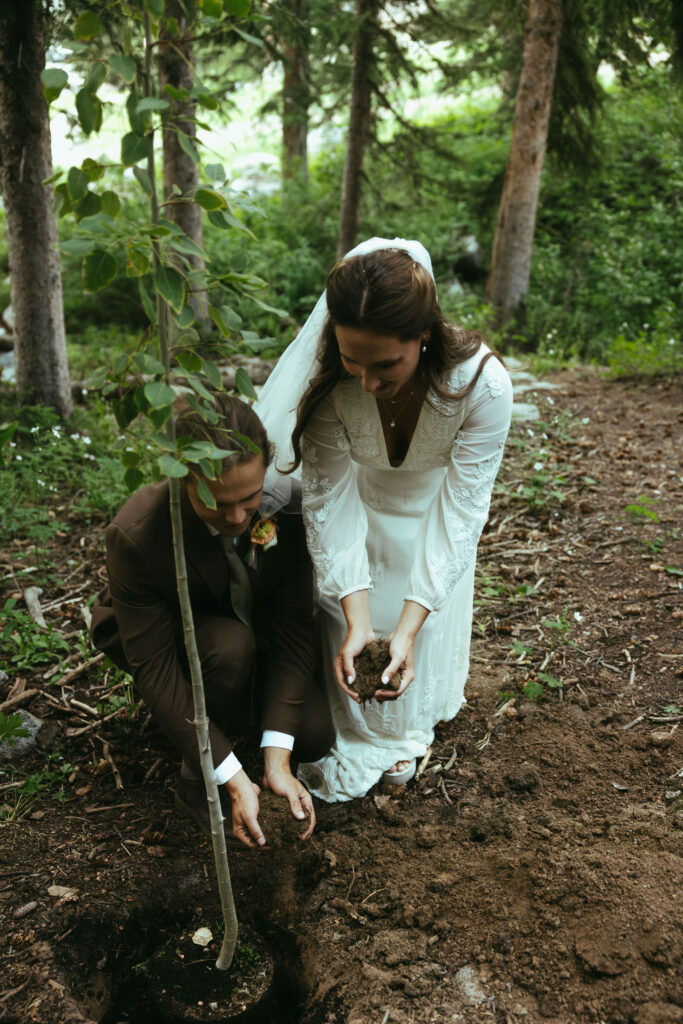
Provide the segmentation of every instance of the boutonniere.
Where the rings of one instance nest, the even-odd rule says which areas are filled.
[[[250,531],[251,548],[248,554],[247,564],[253,566],[255,562],[256,550],[257,546],[261,546],[265,551],[277,545],[277,517],[273,516],[268,518],[263,518],[257,521]]]

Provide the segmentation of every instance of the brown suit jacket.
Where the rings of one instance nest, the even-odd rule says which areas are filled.
[[[176,581],[167,483],[145,485],[124,504],[105,533],[109,584],[98,597],[93,608],[91,631],[92,642],[118,665],[133,674],[137,688],[151,711],[173,726],[164,730],[183,754],[196,761],[197,746],[191,688],[185,657]],[[301,718],[304,697],[314,670],[313,581],[312,569],[305,541],[299,494],[277,514],[277,545],[266,552],[258,547],[256,565],[248,570],[252,586],[252,623],[257,639],[261,636],[269,649],[263,689],[261,728],[296,734]],[[222,614],[235,618],[230,601],[228,563],[214,538],[183,497],[183,527],[192,613]],[[233,747],[218,725],[210,722],[210,738],[215,767],[222,762]]]

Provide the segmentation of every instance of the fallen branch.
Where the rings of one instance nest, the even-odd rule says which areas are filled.
[[[120,790],[124,788],[121,776],[116,764],[111,754],[109,742],[105,740],[100,736],[96,734],[96,738],[103,744],[103,756],[111,769],[115,780],[116,788]]]
[[[28,689],[9,698],[0,704],[0,712],[4,712],[8,709],[22,703],[26,700],[29,700],[40,693],[40,690],[33,688],[35,689]]]
[[[69,683],[94,665],[100,663],[105,657],[104,652],[100,652],[94,656],[75,668],[65,673],[65,675],[53,681],[62,685]]]
[[[29,615],[40,628],[47,629],[47,624],[40,604],[39,597],[43,592],[43,588],[32,586],[22,591],[24,601],[26,605]]]
[[[429,747],[417,768],[415,776],[415,779],[418,780],[424,771],[431,757],[432,751],[432,747]]]

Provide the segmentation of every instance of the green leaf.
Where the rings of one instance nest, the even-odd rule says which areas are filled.
[[[86,193],[88,189],[88,179],[85,173],[80,168],[72,167],[68,170],[67,179],[67,185],[70,197],[74,201],[81,199]]]
[[[207,481],[204,477],[199,477],[197,480],[197,493],[200,499],[207,508],[214,510],[216,510],[217,507],[215,499],[209,488]]]
[[[43,91],[48,104],[57,99],[61,92],[68,83],[68,74],[62,69],[52,68],[42,70],[41,78],[43,85]]]
[[[108,252],[101,250],[96,250],[85,257],[82,271],[84,290],[93,293],[103,289],[114,280],[117,274],[117,265],[115,260]]]
[[[207,260],[207,254],[199,245],[186,235],[182,234],[174,237],[171,243],[173,249],[184,254],[197,257],[203,260]]]
[[[202,93],[197,96],[197,102],[199,106],[212,111],[218,109],[219,105],[217,98],[215,96],[208,94]]]
[[[178,143],[180,147],[195,163],[199,164],[200,158],[197,150],[194,144],[191,140],[189,136],[178,130],[177,135]]]
[[[537,676],[540,681],[549,687],[554,688],[562,688],[564,684],[562,680],[542,672],[538,672]]]
[[[146,111],[160,111],[168,109],[170,106],[170,101],[151,96],[142,98],[137,104],[136,109],[138,113]]]
[[[133,44],[133,38],[130,24],[125,24],[121,33],[121,44],[124,52],[127,56],[132,52]]]
[[[167,406],[155,409],[150,409],[148,413],[150,419],[155,427],[160,430],[169,419],[172,413],[172,405]]]
[[[111,190],[107,190],[101,194],[100,199],[102,212],[114,218],[117,217],[121,209],[121,203],[117,194]]]
[[[147,112],[138,113],[137,107],[140,97],[136,89],[132,88],[126,101],[126,107],[130,126],[132,131],[137,135],[144,136],[150,123],[151,115]]]
[[[165,407],[172,404],[175,399],[175,392],[166,382],[158,380],[146,382],[144,389],[144,396],[148,401],[151,408],[156,409]]]
[[[112,408],[118,425],[121,430],[125,430],[130,423],[138,414],[139,410],[136,403],[134,393],[129,393],[121,398],[116,398],[112,400]]]
[[[232,308],[222,304],[219,311],[222,320],[230,330],[239,330],[242,325],[242,319]]]
[[[188,376],[188,382],[195,392],[207,401],[212,402],[214,401],[213,397],[199,377],[195,375]]]
[[[124,80],[128,85],[134,82],[136,74],[136,66],[134,60],[126,56],[116,54],[109,58],[110,66],[114,72]]]
[[[179,272],[171,267],[159,266],[154,275],[154,286],[156,290],[177,314],[181,310],[184,300],[184,284],[183,279]]]
[[[250,0],[223,0],[223,7],[226,12],[240,18],[245,16],[249,13],[250,7]]]
[[[241,395],[254,401],[258,396],[246,370],[244,367],[239,367],[236,372],[235,377],[235,385]]]
[[[81,164],[81,168],[86,175],[89,182],[92,182],[101,179],[105,172],[105,166],[90,158],[85,158]]]
[[[263,47],[264,43],[261,39],[243,30],[237,25],[233,25],[232,28],[239,36],[247,42],[258,47]]]
[[[129,492],[134,492],[144,483],[144,474],[137,468],[132,467],[126,470],[124,474],[124,482]]]
[[[101,108],[99,104],[99,100],[86,88],[82,88],[76,95],[75,102],[80,124],[85,134],[88,135],[98,127],[98,120],[101,124]]]
[[[539,683],[532,680],[528,680],[523,687],[523,693],[530,699],[538,700],[542,698],[544,690],[543,686]]]
[[[124,451],[121,456],[121,462],[125,468],[134,468],[140,465],[143,457],[141,453],[136,451]]]
[[[101,20],[98,14],[90,9],[80,14],[76,22],[74,29],[74,38],[81,40],[90,39],[97,35],[102,31],[103,27]]]
[[[220,371],[215,364],[207,360],[202,360],[202,368],[203,372],[214,388],[219,389],[221,388],[223,383]]]
[[[189,471],[187,467],[172,456],[165,453],[159,457],[158,462],[161,472],[166,476],[174,478],[181,478],[187,476]]]
[[[208,211],[222,209],[226,204],[224,199],[220,194],[215,191],[204,188],[198,188],[195,192],[194,197],[195,201],[204,209]]]
[[[141,186],[143,190],[148,196],[152,196],[152,184],[150,176],[148,172],[145,168],[137,167],[137,166],[133,168],[133,173],[138,182]]]
[[[95,244],[94,240],[82,238],[72,238],[60,242],[59,247],[61,251],[71,255],[82,257],[93,251]]]
[[[85,80],[85,88],[95,93],[99,87],[105,80],[107,72],[107,66],[101,61],[97,61],[91,65]]]
[[[154,16],[158,18],[163,16],[165,8],[165,0],[144,0],[146,9]]]
[[[92,217],[98,214],[101,208],[101,198],[95,193],[89,190],[81,199],[74,203],[74,210],[79,220],[80,221],[87,217]]]
[[[146,286],[142,277],[141,277],[138,282],[141,301],[146,314],[151,323],[155,324],[157,320],[157,316],[156,305]]]
[[[206,16],[217,19],[221,18],[223,12],[223,8],[220,0],[200,0],[200,5],[203,12]]]
[[[189,373],[199,372],[202,366],[202,360],[197,354],[191,351],[185,351],[177,354],[176,359],[178,364]]]
[[[243,231],[250,235],[250,237],[255,238],[253,232],[241,221],[226,209],[208,211],[208,219],[214,226],[224,229],[233,227]]]
[[[124,135],[121,141],[121,162],[126,166],[131,166],[148,157],[152,149],[151,139],[146,136],[142,136],[132,132]]]
[[[179,89],[167,83],[163,87],[163,91],[172,99],[177,100],[182,102],[186,102],[190,96],[190,90],[183,88]]]
[[[181,328],[186,328],[195,322],[195,316],[191,306],[185,305],[178,315],[176,317],[176,323]]]
[[[127,277],[141,277],[149,273],[151,267],[149,257],[145,252],[129,243],[126,253],[126,273]]]
[[[678,577],[683,576],[683,571],[677,567],[671,566],[665,566],[665,572],[670,575],[676,576]]]
[[[252,301],[262,309],[268,312],[270,312],[282,318],[288,316],[287,311],[272,306],[266,303],[252,294],[250,297]]]
[[[204,169],[206,175],[211,181],[224,183],[226,179],[226,174],[223,165],[216,163],[212,164],[207,164]]]

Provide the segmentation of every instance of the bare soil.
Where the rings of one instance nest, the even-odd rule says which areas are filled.
[[[387,683],[383,684],[381,679],[382,673],[388,666],[391,660],[389,641],[382,638],[369,643],[364,649],[354,660],[354,667],[356,674],[356,678],[351,688],[357,692],[363,703],[373,698],[378,689],[389,690],[398,690],[401,682],[399,673],[395,673]]]
[[[346,804],[320,805],[313,838],[266,851],[229,851],[239,917],[264,936],[276,958],[277,1005],[263,1011],[263,1021],[342,1024],[484,1024],[675,1024],[683,1021],[683,703],[680,413],[681,382],[606,381],[596,371],[576,370],[551,377],[561,388],[536,395],[544,422],[515,425],[480,555],[467,705],[452,722],[439,726],[429,761],[413,783]],[[210,843],[173,810],[176,757],[141,705],[97,721],[69,700],[95,705],[103,688],[101,665],[63,681],[43,679],[44,669],[26,677],[27,706],[57,729],[57,750],[73,767],[56,802],[55,787],[19,808],[0,835],[0,1020],[46,1024],[165,1020],[144,1002],[140,966],[170,936],[219,921]],[[102,577],[102,537],[76,523],[51,556],[65,567],[47,619],[66,632],[78,627],[76,605],[66,603],[82,584],[93,594]],[[258,750],[250,740],[239,751],[258,779]],[[46,756],[40,751],[18,765],[22,773],[42,771]],[[16,808],[20,789],[3,783],[0,802]],[[3,556],[14,569],[31,556],[20,546]],[[14,677],[0,685],[1,701],[18,682]],[[65,886],[66,894],[48,895],[52,885]],[[65,561],[80,560],[76,574]]]

